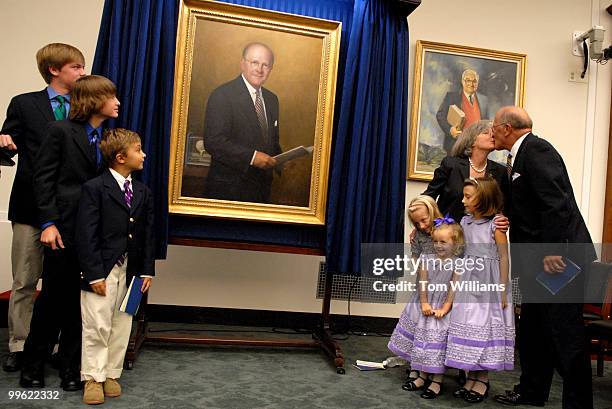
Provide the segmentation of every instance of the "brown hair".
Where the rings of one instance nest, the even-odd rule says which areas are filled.
[[[51,81],[53,76],[49,70],[51,67],[59,70],[65,65],[71,63],[78,63],[84,66],[85,62],[84,57],[80,50],[70,45],[61,43],[51,43],[41,48],[36,54],[36,59],[38,68],[41,75],[48,85]]]
[[[108,99],[112,98],[116,96],[116,88],[112,81],[103,76],[93,75],[89,75],[80,78],[76,81],[75,86],[71,93],[71,98],[70,119],[77,121],[86,121],[94,114],[100,111]]]
[[[453,251],[454,256],[459,256],[463,253],[465,246],[465,240],[463,230],[460,225],[456,223],[442,223],[437,226],[433,228],[432,237],[435,232],[445,230],[451,230],[452,237],[455,244],[456,245]]]
[[[503,210],[503,195],[495,179],[489,176],[487,176],[482,178],[474,179],[469,178],[464,181],[464,186],[473,186],[476,191],[475,197],[476,203],[475,208],[481,217],[492,217]]]
[[[140,143],[141,141],[139,134],[133,131],[121,128],[114,129],[105,131],[100,143],[100,151],[106,163],[110,166],[116,161],[116,155],[121,154],[125,155],[129,146],[135,143]]]
[[[431,197],[427,195],[418,195],[410,201],[408,206],[407,213],[408,217],[413,225],[414,226],[411,215],[421,206],[426,209],[430,219],[431,225],[433,228],[433,222],[435,218],[443,217],[439,209],[435,200]],[[426,233],[432,233],[430,231]]]

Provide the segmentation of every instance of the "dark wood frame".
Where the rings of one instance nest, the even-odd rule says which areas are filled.
[[[139,311],[136,317],[136,327],[131,335],[124,363],[125,369],[132,369],[144,342],[210,345],[225,345],[257,347],[286,347],[309,348],[320,348],[331,358],[337,374],[345,374],[344,363],[344,355],[340,346],[337,341],[333,339],[330,327],[331,323],[330,310],[333,274],[326,274],[323,303],[320,319],[311,341],[285,339],[227,338],[215,338],[192,336],[187,336],[170,333],[163,335],[150,335],[148,331],[147,302],[147,294],[143,297]],[[257,251],[324,256],[323,250],[288,246],[222,241],[203,240],[187,238],[171,237],[168,244],[176,245]]]

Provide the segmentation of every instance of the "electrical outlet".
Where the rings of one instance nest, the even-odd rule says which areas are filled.
[[[580,78],[581,72],[577,71],[570,71],[568,81],[572,82],[583,83],[587,83],[588,81],[588,72],[587,75],[586,73],[584,78]]]

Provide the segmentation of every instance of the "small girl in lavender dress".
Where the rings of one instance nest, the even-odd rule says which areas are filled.
[[[389,349],[397,355],[409,361],[411,366],[411,375],[402,388],[409,391],[425,389],[420,396],[426,399],[434,399],[439,395],[445,368],[444,362],[449,321],[447,315],[452,305],[452,293],[449,286],[453,278],[453,264],[463,245],[463,235],[460,226],[449,218],[436,218],[434,222],[432,237],[434,253],[420,254],[420,265],[417,289],[412,300],[406,306],[388,344]]]
[[[450,324],[445,365],[468,371],[466,385],[453,393],[456,398],[461,398],[470,403],[480,403],[488,396],[489,384],[488,370],[502,371],[513,369],[514,357],[514,342],[515,334],[513,309],[507,294],[512,294],[509,285],[509,266],[506,234],[497,229],[492,218],[501,211],[503,199],[502,194],[495,180],[489,177],[478,179],[466,179],[464,186],[464,195],[463,202],[468,215],[461,220],[466,242],[464,261],[465,268],[458,280],[454,297],[453,309],[450,315]]]

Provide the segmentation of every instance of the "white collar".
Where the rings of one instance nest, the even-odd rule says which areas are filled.
[[[471,95],[467,94],[464,90],[463,93],[468,101],[470,101],[470,96]],[[475,92],[471,94],[475,99],[476,97],[476,92]]]
[[[131,175],[131,174],[126,178],[122,175],[110,167],[109,170],[111,174],[117,182],[118,183],[121,190],[123,191],[124,187],[125,180],[129,180],[131,185],[132,180]]]
[[[513,166],[513,164],[517,154],[520,147],[526,137],[531,131],[528,131],[518,139],[515,142],[511,148],[510,153],[512,155],[511,162]]]
[[[244,82],[248,89],[250,94],[255,94],[258,90],[251,85],[246,79],[242,73],[241,76]]]

